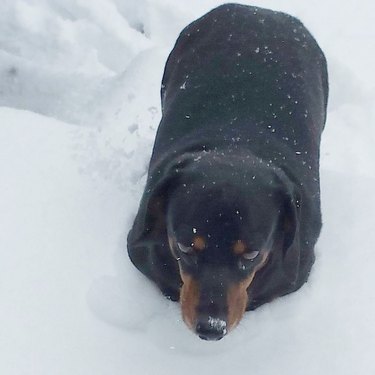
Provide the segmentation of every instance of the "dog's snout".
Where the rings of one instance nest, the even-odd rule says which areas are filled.
[[[227,331],[227,324],[225,320],[218,318],[209,317],[207,318],[199,320],[196,326],[196,332],[201,339],[206,340],[216,341],[222,339],[226,335]]]

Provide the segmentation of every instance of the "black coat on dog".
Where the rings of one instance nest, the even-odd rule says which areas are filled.
[[[226,4],[215,9],[189,25],[182,31],[167,61],[162,84],[162,114],[149,167],[148,179],[138,212],[128,238],[129,256],[136,267],[157,284],[164,294],[173,300],[180,300],[185,322],[204,339],[219,339],[238,323],[244,312],[300,288],[307,279],[314,260],[314,246],[321,230],[319,171],[319,149],[321,134],[325,124],[328,90],[326,60],[315,40],[300,21],[284,13],[236,4]]]

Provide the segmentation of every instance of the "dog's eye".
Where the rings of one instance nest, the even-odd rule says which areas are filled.
[[[186,246],[178,242],[177,245],[180,251],[185,254],[192,254],[193,252],[193,247],[191,246]]]
[[[243,254],[242,255],[243,259],[252,261],[258,256],[260,252],[258,251],[249,251],[251,252],[246,252]]]
[[[260,252],[261,251],[248,251],[241,255],[241,256],[238,260],[238,266],[241,270],[245,271],[250,269],[251,267],[252,269],[252,264],[258,256]]]

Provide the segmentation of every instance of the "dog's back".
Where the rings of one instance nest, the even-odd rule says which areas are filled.
[[[231,142],[231,136],[240,137],[242,142],[251,141],[254,152],[259,152],[261,158],[274,157],[266,153],[263,146],[275,138],[284,140],[287,145],[296,152],[317,152],[320,135],[325,118],[328,90],[326,64],[324,56],[315,40],[299,20],[286,14],[259,8],[235,4],[228,4],[216,8],[185,28],[180,35],[166,65],[162,87],[163,117],[155,145],[156,153],[166,148],[179,148],[178,143],[189,142],[189,135],[199,132],[203,143],[227,136]],[[254,150],[258,145],[262,145],[262,150]],[[231,132],[230,128],[236,128],[236,132]]]

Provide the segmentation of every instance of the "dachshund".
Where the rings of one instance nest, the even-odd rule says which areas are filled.
[[[204,340],[219,340],[238,325],[245,312],[298,289],[306,282],[315,259],[314,248],[322,226],[320,202],[319,159],[320,140],[326,119],[328,84],[326,58],[314,38],[299,20],[284,13],[238,4],[225,4],[214,9],[189,25],[182,31],[167,61],[162,82],[162,117],[157,133],[149,168],[147,182],[133,226],[128,236],[128,253],[133,264],[159,287],[163,294],[173,301],[180,301],[183,319],[189,328]]]

